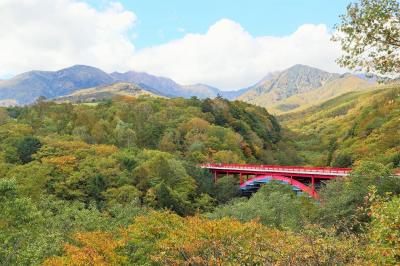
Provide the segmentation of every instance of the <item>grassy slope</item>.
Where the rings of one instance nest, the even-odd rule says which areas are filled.
[[[150,92],[145,90],[135,84],[129,83],[117,83],[107,86],[97,87],[84,89],[76,91],[68,95],[60,97],[56,100],[59,102],[88,102],[101,100],[111,98],[117,96],[134,96],[136,97],[141,96],[145,96],[162,97]]]
[[[319,88],[308,92],[297,94],[285,99],[277,100],[277,95],[272,91],[268,93],[257,94],[256,91],[250,91],[239,97],[238,99],[261,106],[266,107],[268,111],[274,114],[282,114],[288,112],[294,112],[303,110],[348,92],[366,90],[372,89],[375,85],[355,76],[348,76],[346,77],[334,80],[325,84]]]
[[[329,164],[334,165],[339,154],[350,154],[354,162],[364,159],[373,159],[385,163],[395,162],[400,152],[400,85],[392,85],[383,89],[367,92],[351,92],[330,100],[318,106],[294,113],[280,116],[282,124],[293,131],[293,137],[297,139],[298,149],[309,164],[325,165]],[[328,157],[330,148],[332,152],[332,160],[330,163]]]

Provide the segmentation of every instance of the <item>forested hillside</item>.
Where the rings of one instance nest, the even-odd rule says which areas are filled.
[[[388,85],[385,89],[369,92],[358,92],[348,93],[328,101],[318,106],[304,111],[286,115],[279,117],[283,124],[293,131],[293,138],[297,139],[297,149],[301,157],[305,158],[308,164],[344,167],[355,165],[362,160],[372,160],[386,164],[392,163],[394,167],[400,167],[400,85]]]
[[[217,162],[238,163],[242,162],[292,164],[299,162],[289,142],[282,139],[281,129],[275,118],[267,113],[264,109],[238,102],[230,102],[221,99],[200,101],[194,98],[190,100],[177,99],[169,100],[158,98],[135,98],[123,97],[112,101],[91,105],[58,104],[51,102],[39,102],[31,107],[20,107],[1,109],[0,144],[2,177],[14,177],[19,183],[24,185],[27,195],[37,198],[44,193],[52,194],[61,199],[78,200],[87,204],[94,202],[103,207],[120,198],[128,197],[125,201],[137,196],[142,201],[158,207],[171,207],[169,203],[157,201],[158,193],[170,193],[175,200],[173,209],[181,214],[193,213],[198,208],[208,208],[214,199],[211,191],[203,191],[201,185],[210,181],[205,174],[193,169],[199,162]]]

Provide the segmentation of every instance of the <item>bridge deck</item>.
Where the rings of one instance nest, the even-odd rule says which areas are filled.
[[[244,172],[261,174],[276,173],[296,174],[297,175],[301,174],[308,175],[314,175],[330,177],[347,176],[350,172],[352,168],[342,168],[320,167],[312,167],[290,166],[264,165],[238,164],[204,164],[200,167],[212,170],[228,171],[234,173],[242,173]]]
[[[316,190],[324,180],[328,180],[340,177],[348,176],[352,169],[350,168],[315,167],[290,166],[268,165],[236,164],[209,163],[200,165],[200,167],[211,171],[214,175],[214,181],[217,181],[218,175],[221,174],[240,174],[240,187],[242,191],[252,192],[258,188],[259,188],[261,183],[267,183],[271,180],[276,180],[284,182],[293,186],[295,190],[299,189],[304,192],[317,199],[319,198]],[[400,171],[394,174],[400,176]],[[247,176],[245,180],[243,176]],[[254,176],[250,178],[249,176]]]

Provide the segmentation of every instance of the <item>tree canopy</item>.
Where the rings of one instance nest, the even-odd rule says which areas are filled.
[[[333,40],[340,42],[344,55],[337,60],[341,66],[357,70],[362,70],[374,74],[380,74],[391,77],[398,77],[400,70],[400,3],[396,0],[360,0],[348,5],[346,14],[341,16],[341,23],[336,26],[337,33],[334,35]]]

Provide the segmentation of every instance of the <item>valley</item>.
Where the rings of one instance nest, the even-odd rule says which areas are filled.
[[[240,3],[233,1],[155,1],[14,0],[0,2],[0,61],[0,265],[15,266],[92,266],[144,265],[155,266],[324,265],[400,265],[400,2],[395,0],[309,1],[264,1]]]

